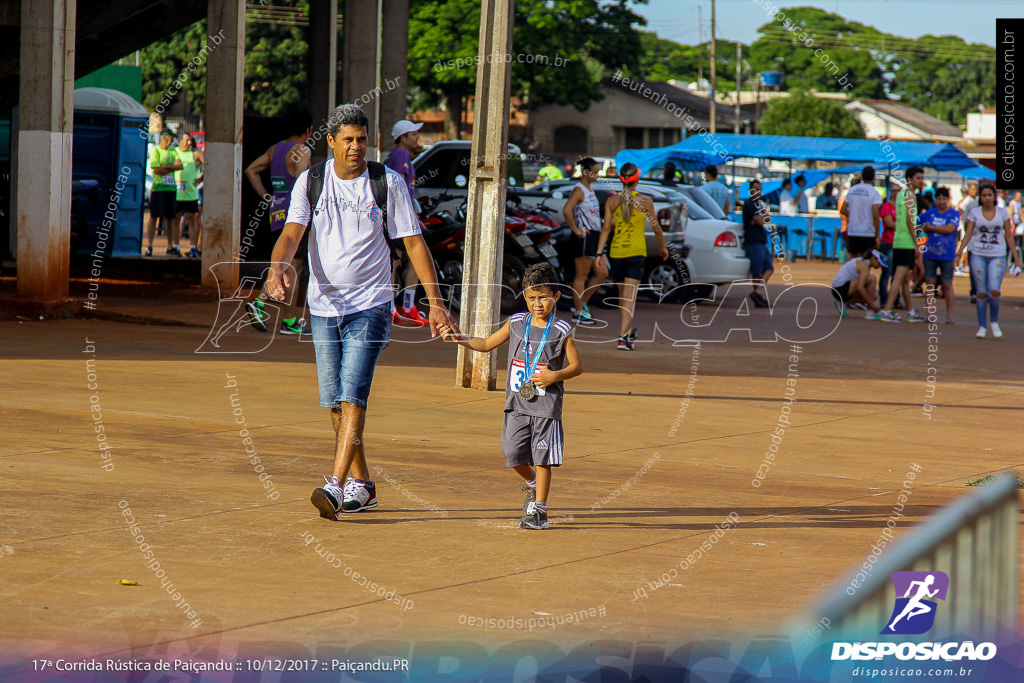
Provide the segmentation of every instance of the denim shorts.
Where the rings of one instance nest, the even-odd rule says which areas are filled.
[[[750,263],[750,271],[751,275],[756,276],[762,275],[770,271],[774,271],[771,254],[766,244],[754,244],[745,244],[745,251]]]
[[[311,315],[311,325],[316,359],[320,404],[323,408],[339,408],[343,402],[366,408],[375,367],[379,354],[390,343],[392,318],[390,304],[383,304],[374,308],[339,316],[323,317]]]
[[[923,262],[926,281],[933,281],[940,277],[942,282],[948,283],[953,281],[954,265],[953,260],[937,260],[924,257]]]

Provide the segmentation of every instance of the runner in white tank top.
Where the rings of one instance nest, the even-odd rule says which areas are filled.
[[[577,162],[581,172],[580,182],[574,187],[568,200],[563,208],[563,217],[573,233],[571,241],[574,258],[575,274],[573,285],[573,323],[591,325],[596,324],[587,307],[587,301],[594,290],[608,275],[605,260],[599,259],[595,262],[600,231],[600,203],[591,186],[600,174],[600,164],[590,157],[584,157]]]

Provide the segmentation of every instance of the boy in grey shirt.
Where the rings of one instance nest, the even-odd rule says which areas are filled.
[[[455,338],[461,345],[479,352],[488,352],[510,341],[502,444],[507,465],[526,481],[525,517],[520,520],[520,528],[547,529],[547,504],[552,468],[561,466],[563,451],[562,409],[563,381],[582,374],[582,363],[572,335],[572,325],[555,317],[555,306],[560,294],[557,288],[557,276],[550,264],[542,263],[528,268],[523,278],[524,296],[529,312],[515,314],[496,332],[487,338]],[[450,339],[450,330],[441,328],[442,335]]]

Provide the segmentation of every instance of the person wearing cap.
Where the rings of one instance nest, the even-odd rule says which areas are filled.
[[[176,215],[176,196],[177,186],[174,173],[184,168],[173,145],[174,133],[165,127],[160,134],[160,141],[150,154],[150,167],[153,173],[153,179],[149,203],[149,219],[147,225],[147,245],[144,256],[152,256],[154,240],[158,219],[167,238],[167,254],[181,256],[177,223],[174,219]]]
[[[847,317],[846,308],[853,304],[863,304],[870,308],[870,312],[864,318],[878,321],[881,309],[877,295],[878,280],[871,273],[872,269],[886,268],[888,264],[881,252],[876,249],[871,251],[866,257],[858,256],[849,260],[841,266],[832,283],[832,292],[837,301],[841,316]]]
[[[419,152],[419,130],[424,123],[414,123],[408,120],[400,120],[392,127],[392,137],[395,143],[395,148],[385,160],[385,166],[397,172],[405,180],[411,199],[415,200],[415,170],[412,163],[413,156]],[[395,308],[393,315],[393,323],[409,323],[425,327],[430,322],[420,312],[416,305],[415,296],[419,280],[415,268],[411,267],[400,245],[396,245],[395,250],[400,269],[404,268],[402,300]]]

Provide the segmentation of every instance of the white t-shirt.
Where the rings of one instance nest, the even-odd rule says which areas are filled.
[[[878,233],[874,220],[873,206],[882,204],[881,198],[874,186],[866,183],[859,183],[848,190],[845,202],[849,208],[848,227],[847,234],[851,236],[864,237],[876,237]]]
[[[785,215],[797,215],[798,211],[793,195],[788,190],[781,190],[780,195],[780,214]]]
[[[383,234],[382,213],[374,200],[368,169],[358,178],[344,181],[338,177],[332,160],[327,161],[329,172],[325,174],[323,191],[315,208],[309,241],[309,265],[310,273],[307,299],[311,314],[323,317],[340,316],[365,310],[393,302],[394,292],[391,279],[391,257]],[[420,234],[419,222],[403,177],[391,169],[387,169],[386,178],[388,189],[388,232],[391,239],[398,239]],[[307,192],[308,170],[298,176],[293,187],[286,223],[307,224],[311,212]]]
[[[573,215],[577,226],[584,230],[585,232],[601,230],[600,211],[600,206],[599,201],[595,193],[591,190],[585,187],[582,183],[578,183],[575,187],[580,189],[583,194],[583,200],[574,207]]]
[[[982,212],[982,207],[978,206],[971,210],[967,220],[974,222],[974,230],[971,241],[967,248],[971,254],[989,257],[1005,256],[1007,252],[1003,227],[1005,222],[1009,217],[1004,207],[996,207],[994,216],[992,220],[986,220]]]

